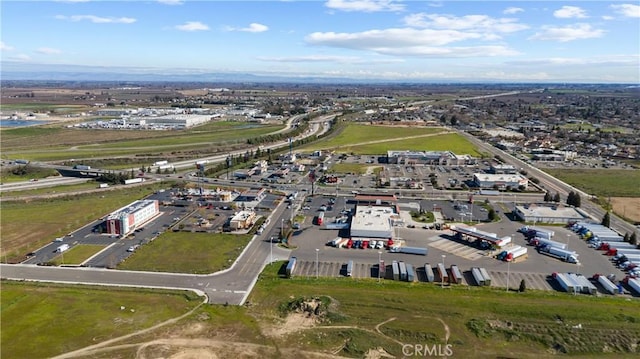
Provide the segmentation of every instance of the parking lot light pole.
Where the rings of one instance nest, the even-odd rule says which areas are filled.
[[[273,236],[268,237],[270,238],[270,264],[273,263]]]
[[[442,257],[442,262],[443,268],[446,272],[446,268],[444,266],[444,262],[446,255],[443,254]],[[444,288],[444,274],[442,274],[441,283],[441,288]]]
[[[317,280],[319,276],[318,259],[319,253],[319,249],[317,248],[315,249],[316,253],[316,278]]]
[[[382,252],[380,251],[378,251],[378,282],[380,282],[381,274],[381,256]]]
[[[506,262],[508,263],[508,269],[507,282],[506,291],[509,292],[509,287],[510,271],[510,265],[511,261]]]

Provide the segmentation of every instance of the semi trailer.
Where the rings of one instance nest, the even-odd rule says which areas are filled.
[[[434,282],[435,278],[432,267],[431,266],[428,262],[424,267],[426,277],[426,281],[429,282]]]
[[[578,263],[578,258],[577,260],[578,255],[573,251],[571,251],[546,245],[548,246],[539,247],[539,252],[548,255],[562,260],[569,263]]]

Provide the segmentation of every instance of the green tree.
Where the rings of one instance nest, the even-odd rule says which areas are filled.
[[[522,279],[519,286],[519,292],[525,292],[526,290],[526,286],[525,279]]]
[[[601,223],[603,226],[610,227],[610,213],[608,212],[606,212],[602,219]]]
[[[630,236],[628,232],[624,234],[623,241],[625,242],[629,242],[630,240]]]
[[[549,192],[545,192],[544,198],[544,202],[550,202],[552,201],[552,197],[550,193]]]
[[[559,203],[561,199],[560,194],[557,192],[556,192],[553,198],[553,202]]]
[[[497,219],[497,215],[494,209],[492,207],[488,212],[488,219],[491,221],[493,221]]]
[[[632,233],[630,237],[629,242],[630,243],[637,246],[638,245],[638,241],[636,233],[634,233],[636,232]]]

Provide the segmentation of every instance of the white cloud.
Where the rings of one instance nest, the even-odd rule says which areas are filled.
[[[184,4],[184,1],[182,0],[157,0],[157,2],[162,4],[169,5],[180,5]]]
[[[567,67],[583,65],[616,66],[630,66],[637,67],[637,65],[640,60],[640,55],[612,55],[608,56],[604,56],[571,58],[562,58],[558,57],[554,58],[545,58],[510,61],[505,63],[510,66],[529,66],[533,65],[538,66],[569,66]]]
[[[562,8],[555,11],[554,11],[553,15],[557,18],[584,18],[588,17],[585,10],[579,7],[573,6],[563,6]]]
[[[53,48],[46,47],[42,47],[35,50],[39,53],[47,55],[52,55],[61,54],[62,52],[61,50]]]
[[[604,20],[610,21],[608,20],[612,20],[615,18],[612,16],[604,15],[600,17]]]
[[[241,28],[231,27],[229,26],[224,29],[227,31],[234,31],[247,32],[256,33],[265,32],[269,30],[269,27],[265,25],[258,23],[252,23],[247,27]]]
[[[76,22],[87,20],[94,23],[122,23],[129,24],[134,23],[137,21],[135,18],[123,17],[116,18],[112,17],[101,17],[93,15],[74,15],[70,16],[60,15],[56,15],[55,18],[61,20],[66,20]]]
[[[442,47],[453,42],[484,38],[483,34],[450,30],[417,29],[403,28],[381,30],[373,30],[357,33],[338,33],[330,32],[324,33],[318,32],[307,35],[305,39],[309,44],[357,50],[371,51],[380,54],[398,56],[447,57],[492,56],[510,56],[518,53],[504,46]]]
[[[261,56],[256,58],[261,61],[278,62],[332,62],[344,64],[370,64],[393,63],[405,62],[401,59],[364,59],[360,57],[348,56],[324,55],[308,55],[304,56],[278,57]]]
[[[15,49],[13,47],[6,44],[2,41],[0,41],[0,51],[11,51]]]
[[[628,4],[617,4],[615,5],[611,5],[611,8],[618,13],[622,15],[627,17],[640,18],[640,5]]]
[[[547,26],[543,26],[541,32],[538,32],[529,38],[535,40],[547,40],[565,42],[582,39],[597,38],[602,37],[604,30],[592,28],[590,24],[577,24],[561,27]]]
[[[518,19],[508,18],[495,18],[485,15],[467,15],[459,17],[454,15],[417,13],[405,17],[404,20],[408,26],[417,27],[442,29],[457,30],[479,30],[492,32],[509,33],[523,30],[528,28],[528,25],[517,23]]]
[[[517,7],[508,7],[502,12],[505,14],[515,14],[520,12],[524,12],[524,9]]]
[[[404,11],[405,6],[394,0],[328,0],[325,4],[327,8],[348,12],[370,12],[393,11]]]
[[[55,2],[72,3],[83,3],[91,1],[89,0],[56,0]]]
[[[14,56],[11,56],[10,59],[14,61],[25,62],[31,61],[31,57],[29,55],[23,54],[18,54]]]
[[[209,30],[209,28],[207,25],[197,21],[189,21],[184,24],[175,26],[176,29],[182,31],[202,31]]]

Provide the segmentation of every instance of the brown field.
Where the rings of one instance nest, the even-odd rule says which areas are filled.
[[[631,198],[627,197],[610,197],[611,204],[615,213],[622,216],[635,223],[640,221],[640,197]]]

